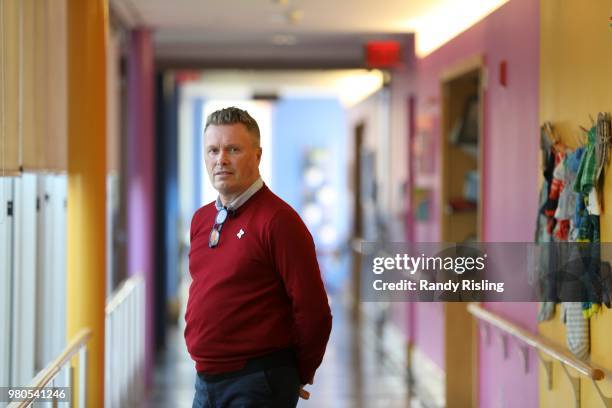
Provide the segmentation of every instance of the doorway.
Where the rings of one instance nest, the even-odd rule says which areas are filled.
[[[482,239],[481,169],[482,145],[482,58],[475,58],[450,71],[443,75],[441,84],[442,98],[442,129],[441,154],[442,160],[441,201],[441,235],[442,241],[450,243],[477,242]]]
[[[483,102],[484,98],[483,85],[483,57],[477,56],[462,63],[442,75],[441,80],[442,109],[441,126],[441,156],[442,160],[441,179],[441,241],[453,244],[479,242],[483,239],[482,226],[482,202]],[[446,374],[445,391],[448,407],[474,406],[478,396],[477,329],[476,324],[467,310],[467,302],[446,302],[445,307],[445,370]]]
[[[365,124],[361,122],[354,129],[354,145],[353,156],[354,162],[352,175],[353,199],[353,215],[351,241],[352,265],[352,274],[351,279],[352,285],[351,289],[352,309],[353,318],[358,319],[360,311],[361,273],[362,262],[361,243],[364,235],[363,226],[362,189],[362,155]]]

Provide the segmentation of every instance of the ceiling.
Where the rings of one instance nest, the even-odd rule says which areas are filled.
[[[416,51],[422,56],[424,51],[428,52],[464,30],[508,0],[387,0],[380,2],[372,0],[110,0],[112,14],[126,27],[149,27],[154,30],[155,48],[158,65],[163,66],[210,68],[355,68],[364,66],[363,44],[368,40],[395,39],[403,43],[405,63],[411,62],[415,47],[414,32],[417,37]],[[434,43],[422,46],[427,41]]]
[[[146,26],[154,29],[156,55],[160,64],[201,67],[239,67],[318,68],[331,67],[340,68],[363,67],[363,46],[365,41],[372,39],[397,39],[411,47],[412,36],[405,22],[413,16],[423,12],[435,1],[417,0],[389,0],[381,8],[380,3],[369,0],[199,0],[111,0],[111,9],[122,23],[130,27]]]

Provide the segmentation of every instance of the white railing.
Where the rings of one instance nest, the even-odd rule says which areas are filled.
[[[144,391],[144,357],[145,321],[145,282],[141,275],[137,275],[126,280],[108,301],[106,308],[105,331],[105,402],[104,406],[108,408],[136,406]]]
[[[87,348],[86,343],[90,340],[92,333],[90,329],[84,329],[79,332],[62,353],[45,368],[36,375],[28,387],[33,391],[28,398],[20,402],[14,402],[8,405],[8,408],[23,408],[31,406],[36,399],[36,391],[42,391],[49,386],[54,387],[58,386],[67,387],[68,393],[72,390],[74,369],[70,363],[73,357],[78,353],[78,365],[79,369],[78,388],[78,399],[76,407],[81,408],[86,408],[87,388]],[[57,378],[62,371],[64,375],[64,383],[58,384]],[[58,406],[58,400],[51,401],[54,406]],[[68,401],[64,404],[71,404]]]

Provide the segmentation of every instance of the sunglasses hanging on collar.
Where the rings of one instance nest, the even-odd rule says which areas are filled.
[[[209,248],[213,248],[217,246],[219,242],[220,238],[221,231],[224,224],[230,214],[230,212],[224,207],[219,210],[216,215],[214,224],[212,228],[211,232],[209,236],[209,245],[208,243]]]

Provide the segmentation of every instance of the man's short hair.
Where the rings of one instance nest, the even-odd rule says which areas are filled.
[[[204,131],[205,133],[209,125],[228,125],[240,123],[244,125],[252,136],[254,136],[257,142],[258,147],[260,143],[260,132],[259,127],[255,119],[245,110],[234,107],[228,107],[216,111],[210,114],[207,119]]]

